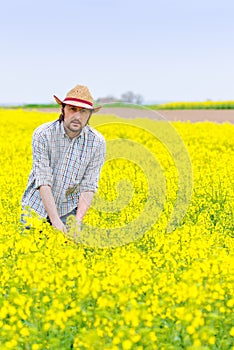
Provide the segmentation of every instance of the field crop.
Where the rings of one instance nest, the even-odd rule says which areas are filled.
[[[230,124],[175,122],[171,123],[149,120],[126,121],[112,116],[93,116],[91,122],[107,139],[107,159],[102,171],[97,195],[85,219],[84,228],[76,242],[53,228],[35,215],[29,221],[31,230],[25,230],[19,220],[21,212],[20,202],[32,163],[31,154],[31,139],[33,131],[39,124],[56,119],[58,115],[18,110],[0,110],[1,158],[0,201],[0,349],[39,350],[49,349],[112,350],[179,350],[234,349],[234,320],[233,316],[234,298],[234,258],[233,243],[234,221],[233,213],[234,203],[234,126]]]
[[[178,109],[234,109],[234,102],[233,100],[229,101],[211,101],[207,100],[209,101],[193,102],[171,102],[163,104],[148,106],[149,108],[156,109],[173,109],[171,110]]]

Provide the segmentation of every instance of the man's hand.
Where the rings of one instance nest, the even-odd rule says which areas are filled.
[[[76,217],[76,223],[74,233],[74,239],[78,237],[79,237],[79,232],[81,232],[82,228],[82,221],[81,219]]]
[[[49,217],[50,221],[52,224],[52,226],[61,231],[66,234],[67,230],[65,226],[61,220],[58,214],[54,199],[52,192],[51,187],[47,185],[41,185],[39,189],[43,204]]]
[[[94,196],[94,192],[82,192],[79,197],[79,200],[77,209],[76,218],[81,220],[85,217],[86,213],[90,206],[92,202]]]
[[[80,234],[82,227],[82,220],[76,216],[72,215],[70,215],[67,219],[66,225],[67,227],[67,237],[68,237],[77,243],[79,242]]]
[[[63,223],[59,217],[58,219],[51,221],[52,225],[52,226],[61,231],[64,233],[67,233],[67,231],[66,227]]]

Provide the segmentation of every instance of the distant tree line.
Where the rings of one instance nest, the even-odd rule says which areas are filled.
[[[126,91],[128,92],[123,93],[120,98],[117,98],[111,95],[109,95],[105,97],[101,97],[96,100],[97,103],[109,103],[120,102],[138,104],[142,104],[143,102],[143,97],[141,94],[137,94],[131,91]]]

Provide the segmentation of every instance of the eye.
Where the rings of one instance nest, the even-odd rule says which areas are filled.
[[[74,107],[73,106],[69,106],[68,109],[72,111],[73,109],[74,111]]]
[[[87,109],[83,108],[82,108],[80,112],[85,115],[89,113],[89,111]]]

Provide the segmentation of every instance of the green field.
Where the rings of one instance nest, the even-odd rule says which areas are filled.
[[[146,107],[147,108],[161,110],[161,109],[176,110],[185,109],[183,110],[198,109],[234,109],[234,100],[224,101],[213,101],[207,100],[209,101],[191,102],[170,102],[162,104],[144,105],[138,105],[130,103],[118,102],[111,103],[107,104],[103,104],[104,108],[114,107],[135,108],[142,108]],[[51,108],[51,109],[55,108],[59,108],[59,104],[42,104],[34,103],[32,104],[26,104],[19,106],[7,106],[1,108],[15,108],[32,109]]]

